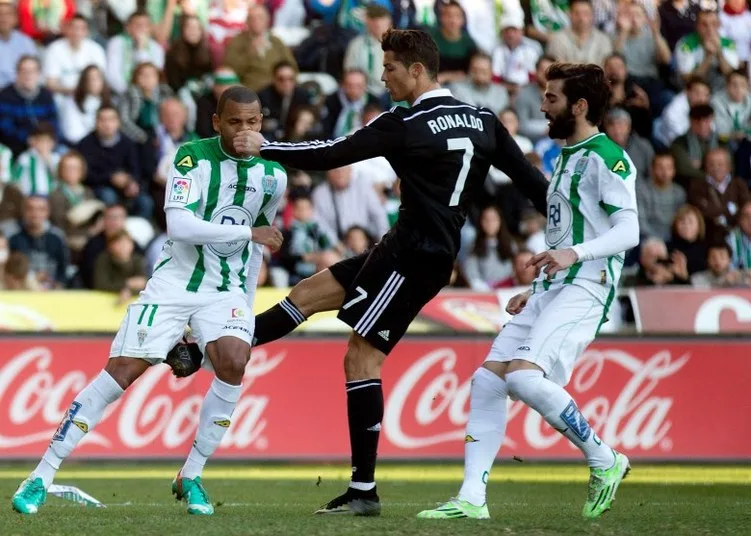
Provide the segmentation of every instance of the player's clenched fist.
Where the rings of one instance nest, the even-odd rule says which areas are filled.
[[[252,230],[251,240],[256,243],[269,247],[272,252],[278,251],[282,245],[283,239],[282,233],[277,228],[270,226],[262,226],[260,227],[254,227]]]
[[[526,291],[526,292],[518,294],[512,297],[509,301],[506,307],[506,312],[512,315],[519,314],[524,308],[528,300],[531,295],[531,291]]]
[[[233,140],[233,144],[235,151],[242,155],[251,156],[260,156],[260,149],[265,140],[263,136],[259,133],[251,130],[246,130],[236,134]]]

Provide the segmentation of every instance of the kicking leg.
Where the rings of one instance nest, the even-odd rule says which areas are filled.
[[[80,441],[101,419],[108,405],[116,401],[131,384],[151,365],[143,359],[120,357],[110,359],[103,371],[77,395],[64,416],[48,448],[38,465],[28,478],[22,483],[12,499],[13,510],[27,514],[36,513],[46,498],[46,490],[51,484],[61,464],[71,453]]]
[[[341,513],[367,516],[380,515],[380,502],[377,494],[374,474],[376,465],[378,443],[384,410],[384,402],[380,374],[385,354],[375,348],[360,335],[352,333],[345,358],[345,368],[348,418],[351,449],[352,475],[350,484],[346,493],[329,502],[318,510],[318,514]]]
[[[583,452],[591,471],[588,496],[583,512],[584,517],[595,518],[609,509],[619,485],[630,469],[628,458],[612,449],[597,436],[579,410],[571,396],[561,386],[546,378],[542,370],[535,364],[522,360],[515,360],[510,363],[506,375],[506,381],[510,393],[514,395],[540,414],[550,425],[564,435]]]
[[[206,350],[215,371],[216,375],[202,403],[196,437],[185,464],[178,474],[172,486],[173,493],[179,499],[185,499],[188,504],[188,513],[202,515],[212,515],[214,510],[202,482],[201,477],[204,466],[209,457],[215,452],[230,425],[232,414],[241,395],[241,386],[244,373],[250,354],[250,347],[247,342],[233,336],[225,336],[207,345]]]

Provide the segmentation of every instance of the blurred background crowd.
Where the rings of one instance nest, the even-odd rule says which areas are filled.
[[[213,136],[211,121],[219,95],[229,86],[242,83],[259,93],[264,114],[263,133],[269,140],[298,141],[351,134],[393,104],[380,80],[382,66],[381,35],[390,27],[427,29],[440,50],[440,81],[459,99],[494,111],[530,160],[549,177],[563,141],[547,138],[547,122],[539,110],[548,65],[555,60],[601,64],[612,83],[613,93],[603,130],[629,153],[638,171],[637,191],[642,242],[628,254],[624,273],[626,285],[751,286],[751,96],[749,92],[751,13],[744,0],[533,0],[19,0],[0,0],[0,288],[35,290],[83,288],[116,292],[126,301],[143,288],[166,237],[163,204],[166,175],[177,148],[183,142]],[[276,223],[287,237],[282,251],[265,257],[260,286],[289,286],[343,258],[365,251],[396,222],[399,203],[399,179],[385,159],[378,158],[320,174],[288,169],[290,187]],[[530,256],[545,249],[544,218],[535,212],[501,171],[492,169],[470,212],[452,285],[482,291],[531,283],[535,273],[523,267]]]

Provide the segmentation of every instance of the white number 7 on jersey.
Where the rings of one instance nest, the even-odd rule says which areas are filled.
[[[458,176],[454,191],[449,201],[449,206],[458,206],[461,194],[465,186],[465,184],[470,168],[471,161],[474,153],[474,146],[469,138],[464,137],[462,138],[452,138],[447,140],[448,150],[459,150],[463,151],[463,157],[462,166]]]

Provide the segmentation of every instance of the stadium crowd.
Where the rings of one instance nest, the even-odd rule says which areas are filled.
[[[125,301],[143,288],[166,237],[163,209],[166,175],[180,143],[214,135],[210,120],[222,91],[234,84],[244,84],[259,93],[264,115],[263,134],[270,140],[299,141],[348,135],[393,105],[380,79],[383,54],[378,40],[388,27],[423,27],[437,40],[441,61],[439,80],[461,100],[494,111],[528,157],[550,178],[563,141],[546,138],[547,122],[539,110],[548,66],[555,60],[601,64],[612,84],[611,106],[602,129],[627,151],[638,171],[637,192],[642,242],[625,260],[626,285],[751,286],[751,97],[749,90],[751,15],[746,0],[662,0],[304,0],[0,0],[0,288],[36,290],[84,288],[118,292]],[[280,253],[266,257],[259,285],[288,286],[343,258],[366,250],[397,221],[400,180],[383,157],[320,174],[289,169],[289,193],[277,221],[286,238]],[[545,249],[544,217],[537,214],[500,171],[492,169],[470,212],[452,285],[480,290],[530,284],[535,272],[523,267],[532,255]]]

